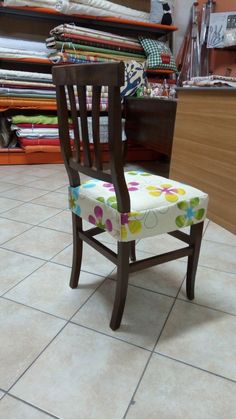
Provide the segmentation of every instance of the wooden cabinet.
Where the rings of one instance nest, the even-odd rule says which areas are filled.
[[[145,97],[137,98],[130,97],[125,100],[126,135],[130,141],[134,140],[148,148],[170,157],[171,153],[175,120],[176,110],[176,100],[162,99]]]
[[[190,184],[208,193],[210,198],[209,205],[208,218],[236,234],[236,105],[236,89],[226,88],[188,88],[178,90],[178,103],[170,169],[170,177]]]

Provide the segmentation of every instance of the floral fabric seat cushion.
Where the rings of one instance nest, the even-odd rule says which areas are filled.
[[[77,187],[69,187],[69,205],[71,210],[83,219],[105,230],[119,241],[129,241],[173,231],[203,221],[205,217],[208,201],[208,195],[200,190],[178,182],[148,173],[141,171],[131,171],[124,173],[130,194],[131,206],[131,211],[128,213],[122,213],[118,212],[116,198],[114,188],[112,184],[94,179],[89,180]]]

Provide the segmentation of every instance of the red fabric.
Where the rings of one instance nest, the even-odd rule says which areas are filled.
[[[25,138],[21,138],[20,137],[19,142],[22,146],[28,146],[45,145],[56,146],[60,146],[60,139],[43,138],[33,139]],[[71,144],[75,143],[73,142],[75,141],[71,140]]]

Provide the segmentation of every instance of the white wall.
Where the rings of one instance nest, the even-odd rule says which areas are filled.
[[[174,10],[173,15],[174,21],[174,25],[178,26],[178,30],[174,35],[174,54],[176,55],[178,52],[183,40],[187,27],[189,21],[191,5],[192,6],[194,2],[193,0],[173,0],[172,2]]]

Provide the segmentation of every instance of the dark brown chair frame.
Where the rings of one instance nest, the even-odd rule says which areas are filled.
[[[60,138],[63,157],[71,186],[76,187],[80,185],[80,172],[93,178],[114,184],[119,213],[126,213],[130,211],[130,198],[124,176],[122,143],[121,136],[121,122],[122,114],[121,107],[120,88],[124,83],[124,63],[119,63],[66,65],[53,67],[53,81],[56,86]],[[175,231],[168,233],[189,245],[186,247],[156,256],[150,257],[140,261],[136,261],[135,252],[135,241],[117,243],[117,254],[93,237],[105,231],[97,227],[85,231],[82,227],[82,218],[72,213],[73,229],[73,258],[70,285],[73,289],[78,286],[82,257],[82,245],[84,241],[97,250],[117,266],[117,278],[115,298],[110,325],[111,329],[116,330],[120,325],[124,309],[127,292],[129,273],[188,256],[186,287],[187,296],[191,301],[194,297],[194,286],[203,229],[203,222],[191,226],[189,235],[181,231]],[[99,126],[101,86],[108,86],[108,139],[110,158],[110,174],[103,170],[102,156],[100,145]],[[91,114],[94,149],[94,161],[93,163],[89,143],[86,101],[86,85],[93,85],[92,108]],[[72,151],[69,135],[68,117],[72,117],[76,150]],[[80,139],[78,123],[78,115],[81,119],[82,152],[80,148]],[[79,107],[79,113],[77,109],[74,87],[77,88]],[[66,96],[67,89],[70,106],[68,106]]]

